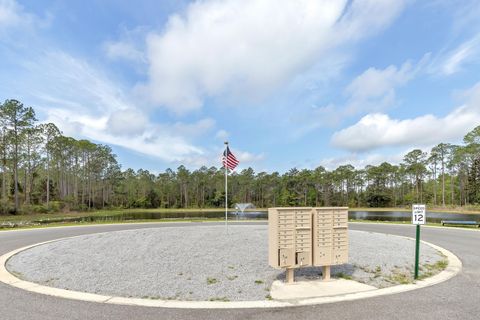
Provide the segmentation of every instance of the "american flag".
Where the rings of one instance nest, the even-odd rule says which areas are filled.
[[[228,146],[227,146],[223,154],[222,158],[222,162],[223,166],[231,170],[235,169],[235,168],[239,163],[239,162],[234,155],[230,150]]]

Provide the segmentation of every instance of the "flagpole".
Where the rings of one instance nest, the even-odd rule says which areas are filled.
[[[228,187],[227,189],[228,183],[228,167],[226,163],[225,164],[224,166],[225,170],[225,224],[226,230],[228,233]],[[224,142],[225,146],[225,154],[228,147],[228,141],[226,141]]]

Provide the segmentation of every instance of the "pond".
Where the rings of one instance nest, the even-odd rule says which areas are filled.
[[[349,219],[352,220],[384,221],[411,221],[412,217],[411,212],[395,211],[386,211],[382,212],[372,211],[349,211]],[[441,223],[442,220],[449,220],[472,221],[480,221],[480,214],[463,214],[443,212],[431,212],[427,211],[427,223]]]
[[[101,215],[103,216],[95,215],[82,217],[60,218],[47,219],[34,221],[27,224],[44,224],[70,222],[110,222],[140,220],[177,219],[186,219],[190,220],[210,218],[220,219],[224,218],[224,212],[220,211],[198,211],[158,212],[152,211],[148,212],[140,211],[130,211],[123,213],[116,213]],[[411,213],[400,211],[386,211],[382,212],[376,211],[349,211],[349,220],[387,221],[406,222],[411,221]],[[480,214],[463,214],[443,212],[427,212],[427,223],[439,223],[443,220],[471,220],[480,221]],[[228,212],[229,220],[241,220],[250,219],[267,220],[267,211],[247,211],[243,213],[239,212]],[[2,226],[0,228],[15,227],[8,225]]]
[[[131,212],[119,214],[102,216],[91,216],[80,218],[74,218],[69,221],[88,221],[111,220],[115,221],[136,220],[142,219],[146,220],[157,219],[192,219],[215,218],[224,218],[224,212],[215,211],[211,212],[205,211],[200,211],[196,212],[190,211],[184,212]],[[402,211],[386,211],[382,212],[376,211],[349,211],[349,220],[389,221],[411,221],[411,213]],[[427,222],[435,223],[439,223],[443,220],[473,220],[480,221],[480,214],[463,214],[443,212],[427,212]],[[228,217],[232,220],[255,219],[267,219],[267,211],[249,211],[244,213],[238,212],[229,212]]]

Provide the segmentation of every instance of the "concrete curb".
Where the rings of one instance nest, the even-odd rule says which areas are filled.
[[[11,286],[28,291],[62,298],[92,302],[123,305],[169,308],[200,309],[225,309],[248,308],[272,308],[313,305],[356,300],[400,293],[427,287],[449,280],[460,272],[462,268],[462,264],[459,258],[449,251],[443,248],[427,242],[421,241],[425,244],[430,246],[439,251],[446,256],[449,262],[447,268],[438,274],[429,278],[418,281],[414,284],[402,285],[386,288],[368,291],[333,296],[292,300],[282,300],[232,301],[233,302],[213,301],[191,301],[159,300],[108,296],[49,287],[22,280],[18,278],[6,269],[6,264],[8,259],[22,251],[45,244],[61,240],[78,237],[77,236],[52,240],[31,245],[17,249],[0,256],[0,281]],[[403,238],[413,239],[408,237]]]

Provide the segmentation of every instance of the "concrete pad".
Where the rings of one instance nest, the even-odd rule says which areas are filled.
[[[287,284],[282,281],[274,281],[271,288],[271,298],[278,300],[294,300],[319,297],[328,297],[342,295],[368,291],[377,290],[377,288],[372,286],[360,283],[352,280],[340,279],[335,279],[328,281],[301,281],[291,284]]]

